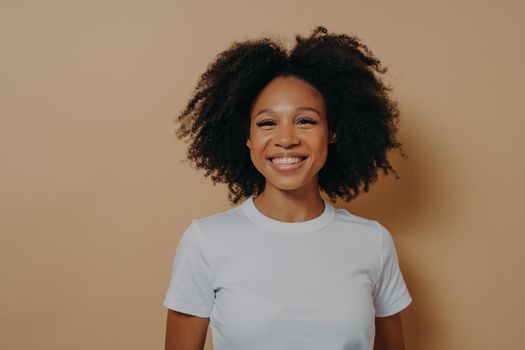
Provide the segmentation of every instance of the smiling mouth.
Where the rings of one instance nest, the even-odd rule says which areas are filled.
[[[282,158],[267,158],[268,161],[270,165],[273,169],[284,173],[291,172],[301,167],[302,167],[302,165],[306,163],[305,161],[308,157],[309,156],[305,157],[287,157],[287,161],[273,161],[275,160],[284,159]]]
[[[296,164],[303,161],[308,157],[306,156],[302,157],[282,157],[268,158],[268,160],[274,164],[279,165],[291,165]]]

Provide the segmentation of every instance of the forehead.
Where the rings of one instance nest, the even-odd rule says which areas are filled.
[[[256,114],[260,109],[272,109],[281,110],[292,109],[298,106],[305,107],[311,107],[324,112],[324,101],[322,95],[317,89],[307,82],[298,78],[289,76],[287,77],[278,77],[272,80],[259,94],[256,99],[252,109],[252,114]]]

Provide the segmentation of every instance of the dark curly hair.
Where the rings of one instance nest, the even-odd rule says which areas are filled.
[[[251,108],[260,91],[273,79],[279,76],[295,76],[313,85],[323,96],[326,108],[328,128],[337,135],[337,143],[329,144],[327,161],[319,173],[319,186],[334,203],[337,196],[349,201],[359,195],[361,185],[366,193],[370,184],[376,181],[379,167],[386,176],[391,171],[399,178],[387,159],[386,154],[389,149],[398,149],[406,157],[396,137],[399,114],[396,102],[389,97],[390,87],[384,84],[380,78],[387,70],[358,37],[341,34],[329,34],[324,26],[317,26],[308,38],[295,35],[296,44],[289,53],[280,40],[265,38],[235,42],[226,50],[220,53],[201,76],[190,100],[176,121],[181,124],[176,132],[177,138],[188,138],[192,140],[187,152],[187,159],[206,171],[205,177],[211,176],[213,183],[227,183],[229,190],[228,199],[235,204],[244,197],[260,194],[264,190],[265,179],[252,164],[249,150],[245,145],[249,132]]]

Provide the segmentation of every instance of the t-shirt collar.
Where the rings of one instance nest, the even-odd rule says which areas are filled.
[[[253,199],[256,197],[252,195],[241,204],[241,209],[252,221],[261,226],[272,231],[287,233],[305,233],[319,230],[326,226],[334,219],[335,215],[334,207],[329,202],[322,198],[325,205],[323,212],[318,216],[309,220],[298,222],[287,222],[274,219],[267,216],[260,211],[255,205]]]

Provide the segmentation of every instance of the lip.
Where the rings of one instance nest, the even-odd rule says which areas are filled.
[[[299,168],[303,166],[305,162],[308,157],[306,156],[306,158],[305,158],[299,162],[293,164],[287,165],[280,164],[276,164],[271,161],[271,158],[268,158],[267,161],[273,169],[282,173],[287,173],[292,172]],[[289,157],[305,157],[305,156],[296,155],[294,156],[289,155]],[[275,157],[271,157],[273,158],[277,157],[276,155]]]
[[[308,155],[299,153],[297,152],[278,152],[266,158],[270,159],[273,158],[292,157],[299,157],[304,158],[308,157]]]

